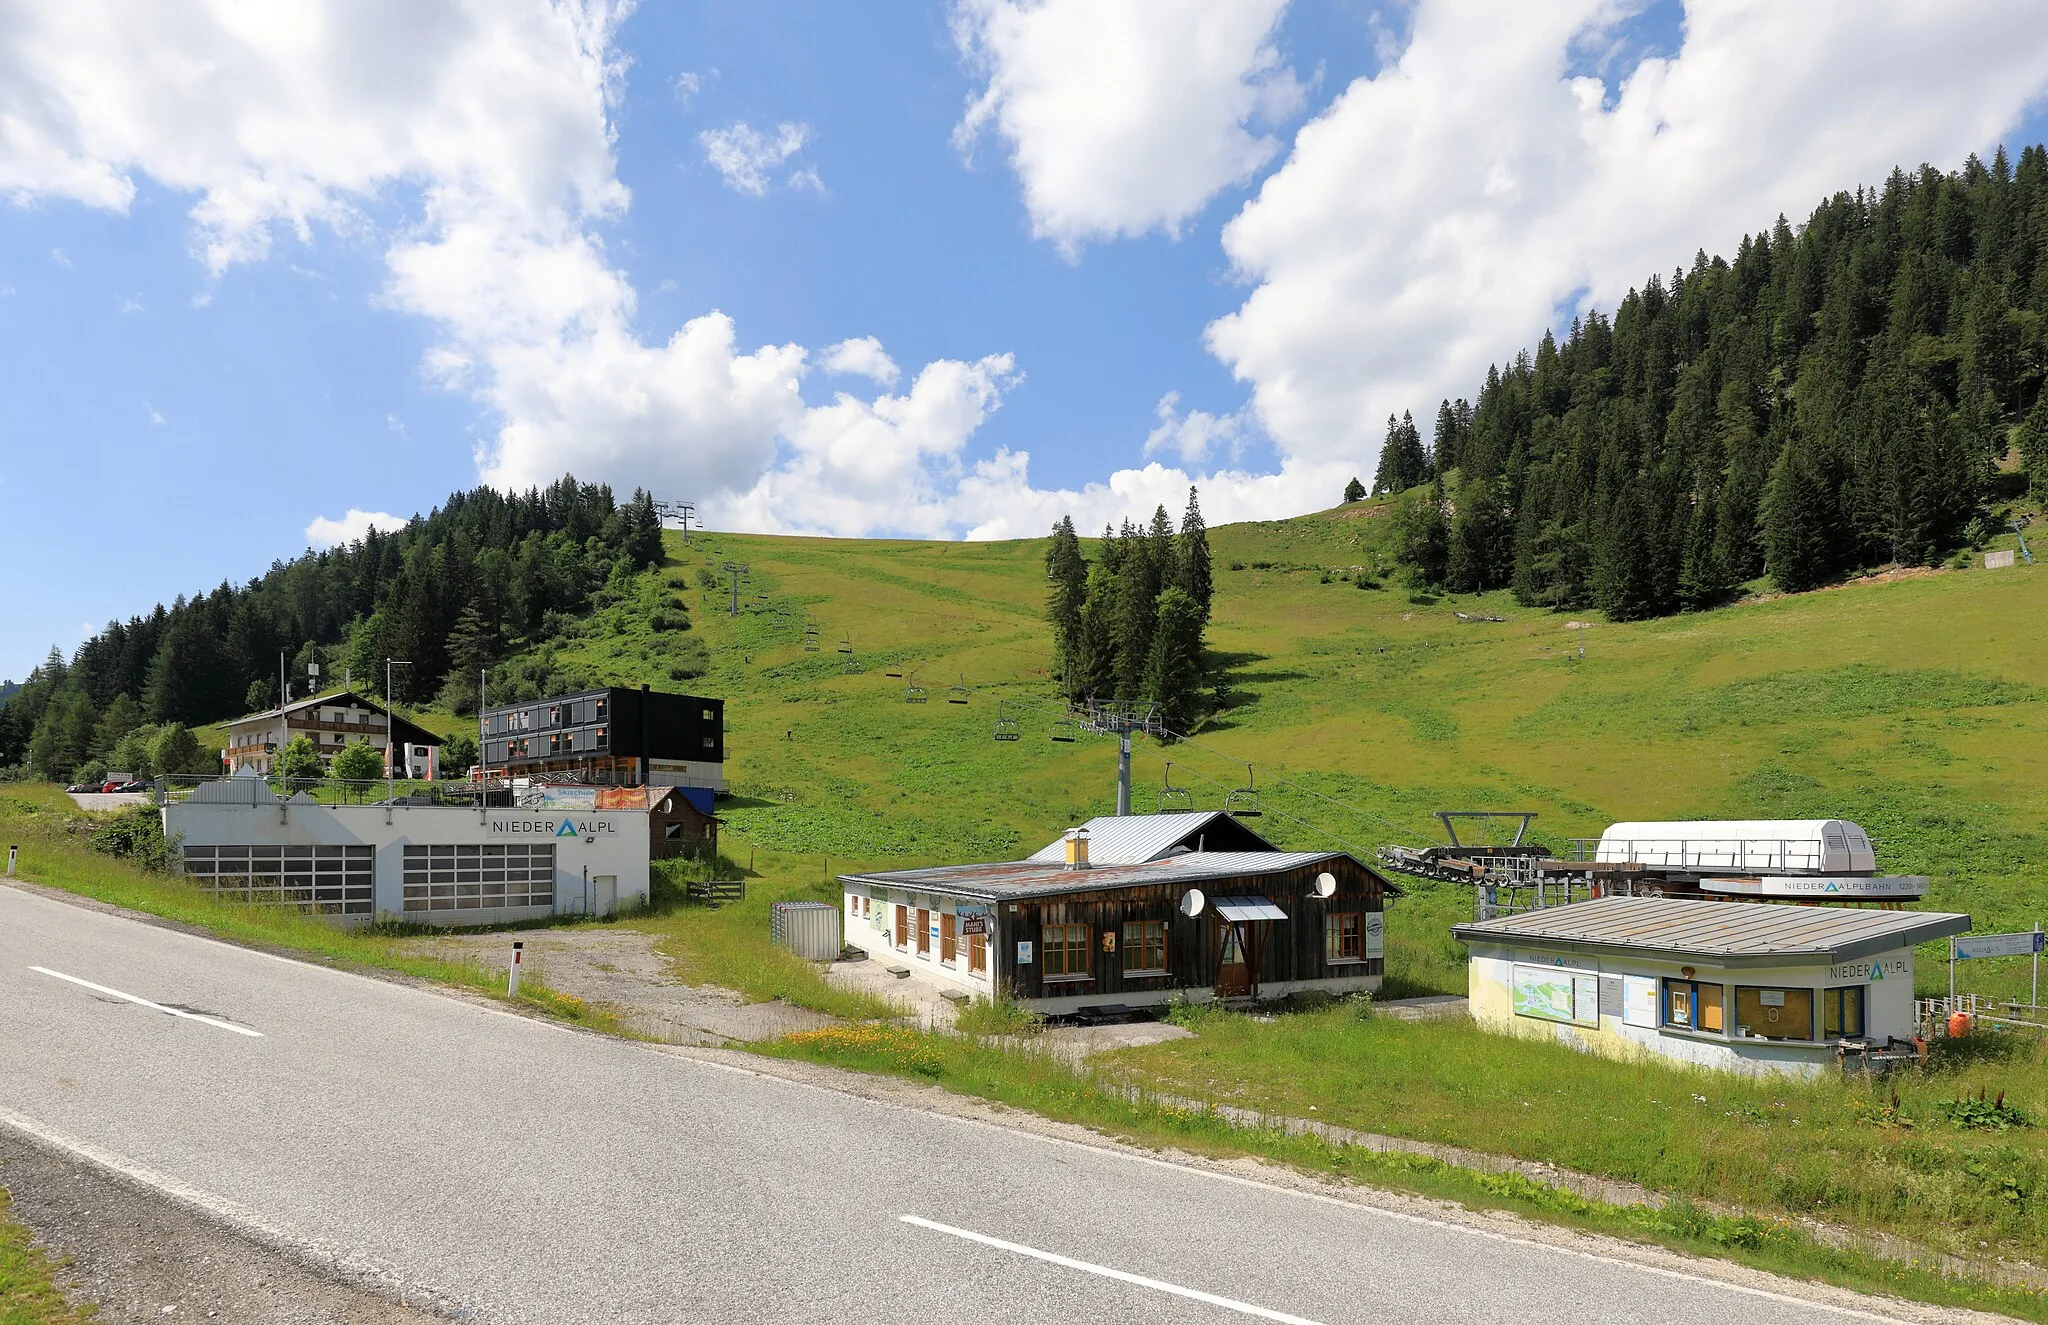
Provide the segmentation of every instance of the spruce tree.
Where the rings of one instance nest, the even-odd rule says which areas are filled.
[[[1156,623],[1142,691],[1159,705],[1158,716],[1169,730],[1183,735],[1191,730],[1200,715],[1200,686],[1202,671],[1203,614],[1199,604],[1179,588],[1167,587],[1158,597]]]
[[[1450,400],[1446,398],[1440,404],[1432,444],[1432,458],[1437,471],[1441,473],[1458,468],[1461,438],[1459,417]]]
[[[1127,544],[1116,573],[1112,616],[1115,639],[1114,698],[1134,699],[1142,696],[1156,618],[1156,606],[1161,584],[1153,537],[1126,524],[1121,540]]]
[[[1064,681],[1074,668],[1078,649],[1082,609],[1086,599],[1088,568],[1084,560],[1071,516],[1064,516],[1055,526],[1046,557],[1046,570],[1049,583],[1046,614],[1052,629],[1055,673]]]
[[[1836,526],[1838,509],[1833,489],[1809,440],[1802,431],[1794,433],[1772,471],[1761,506],[1767,570],[1778,587],[1791,593],[1813,588],[1828,581],[1836,571]]]
[[[1343,492],[1343,501],[1347,504],[1354,503],[1364,499],[1368,495],[1364,486],[1355,475],[1347,483]]]
[[[2031,494],[2038,500],[2048,501],[2048,392],[2043,390],[2018,431],[2016,442]]]
[[[1431,486],[1428,493],[1404,496],[1397,513],[1398,558],[1409,568],[1413,580],[1420,586],[1440,586],[1443,582],[1447,567],[1449,548],[1449,531],[1445,513],[1446,498],[1439,478]]]
[[[1066,694],[1072,702],[1113,698],[1117,682],[1118,661],[1116,607],[1116,580],[1102,558],[1089,566],[1077,647],[1063,677]]]
[[[1387,433],[1379,459],[1373,490],[1374,494],[1403,492],[1427,480],[1430,476],[1430,461],[1411,414],[1405,411],[1398,419],[1390,414],[1388,418]]]
[[[1191,485],[1179,533],[1175,537],[1170,571],[1164,582],[1183,591],[1198,605],[1205,626],[1210,617],[1213,597],[1213,564],[1206,531],[1206,525],[1199,505],[1197,489]]]

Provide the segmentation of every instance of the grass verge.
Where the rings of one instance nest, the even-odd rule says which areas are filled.
[[[1855,1290],[2002,1312],[2027,1320],[2048,1321],[2048,1293],[1891,1260],[1820,1242],[1786,1218],[1749,1214],[1720,1216],[1680,1197],[1657,1209],[1606,1204],[1515,1174],[1484,1174],[1426,1156],[1340,1144],[1274,1127],[1239,1124],[1205,1107],[1192,1107],[1158,1095],[1136,1075],[1117,1069],[1073,1069],[1049,1055],[1000,1047],[968,1037],[924,1034],[904,1028],[868,1025],[796,1033],[754,1048],[765,1056],[796,1059],[919,1081],[1082,1126],[1124,1142],[1218,1157],[1254,1156],[1323,1176],[1457,1203],[1471,1209],[1498,1209],[1552,1223]]]
[[[9,1196],[0,1188],[0,1325],[83,1325],[97,1316],[90,1307],[73,1308],[54,1284],[57,1267],[31,1240],[27,1230],[9,1216]]]

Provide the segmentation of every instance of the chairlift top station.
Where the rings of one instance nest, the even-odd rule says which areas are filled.
[[[1874,845],[1862,826],[1843,819],[1630,821],[1611,824],[1598,839],[1576,839],[1559,852],[1524,839],[1533,813],[1440,812],[1452,844],[1419,850],[1389,845],[1379,852],[1384,865],[1418,876],[1474,883],[1485,893],[1535,887],[1537,907],[1551,903],[1542,886],[1553,888],[1556,903],[1573,899],[1574,887],[1587,896],[1651,896],[1726,899],[1742,898],[1899,904],[1926,896],[1926,876],[1879,874]],[[1521,820],[1510,845],[1460,843],[1455,820],[1501,818]],[[1499,913],[1530,908],[1482,902],[1482,909]]]

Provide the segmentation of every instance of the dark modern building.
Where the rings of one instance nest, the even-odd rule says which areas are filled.
[[[723,700],[655,691],[643,688],[610,687],[484,709],[483,765],[492,775],[594,785],[701,787],[724,791]]]

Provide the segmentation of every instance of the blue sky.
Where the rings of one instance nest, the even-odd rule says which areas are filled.
[[[13,574],[1,594],[0,677],[16,676],[101,623],[295,556],[325,519],[425,511],[453,489],[560,472],[697,499],[714,527],[957,536],[1033,534],[1064,510],[1093,525],[1201,484],[1213,519],[1311,510],[1370,462],[1388,409],[1432,410],[1557,319],[1839,188],[1879,177],[1883,167],[2042,138],[2043,38],[2001,39],[1997,6],[1956,8],[1950,57],[1917,22],[1803,16],[1801,37],[1845,47],[1785,68],[1787,33],[1693,23],[1675,2],[1473,28],[1447,5],[1181,0],[1118,18],[1084,4],[652,4],[575,42],[520,31],[533,83],[455,73],[513,5],[349,12],[330,50],[231,30],[195,1],[147,19],[129,47],[107,35],[130,20],[82,0],[75,12],[0,20],[0,69],[45,119],[0,146],[1,491]],[[786,124],[802,145],[760,168],[758,194],[720,171],[708,138],[745,127],[767,142]],[[230,89],[151,83],[148,49],[184,51],[256,71]],[[1634,132],[1646,114],[1728,146],[1697,162]],[[1910,105],[1884,84],[1842,95],[1894,49],[1920,58]],[[899,371],[831,372],[832,346],[869,336]],[[1759,142],[1753,115],[1816,117],[1811,143]],[[1778,92],[1713,87],[1731,49]],[[1174,42],[1207,23],[1200,60]],[[1590,107],[1571,90],[1579,76],[1601,80]],[[1445,252],[1451,221],[1472,250]]]

